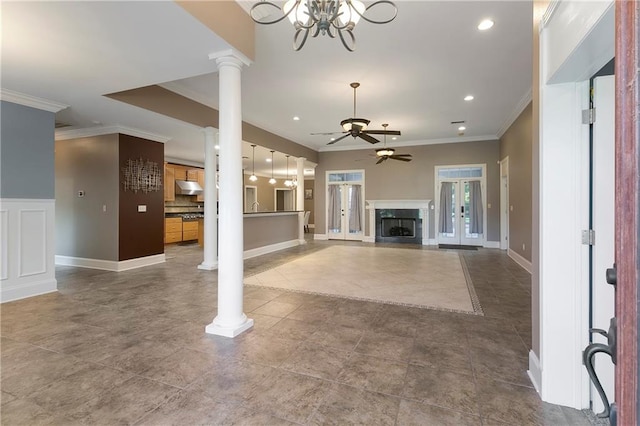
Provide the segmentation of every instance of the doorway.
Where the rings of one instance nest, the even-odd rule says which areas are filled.
[[[436,176],[436,196],[437,226],[437,243],[442,244],[483,246],[485,241],[486,217],[486,194],[485,173],[486,165],[467,165],[463,166],[436,166],[435,170]]]
[[[364,235],[364,171],[353,171],[327,172],[327,236],[329,239],[352,240],[363,241]]]
[[[294,190],[286,188],[274,188],[275,200],[275,211],[294,211]]]
[[[246,185],[245,188],[245,195],[244,212],[257,212],[259,209],[259,204],[257,200],[257,186],[250,186]]]

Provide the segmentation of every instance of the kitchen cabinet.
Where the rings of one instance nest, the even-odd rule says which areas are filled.
[[[181,216],[176,218],[165,218],[165,244],[183,241],[183,225]]]
[[[200,186],[204,189],[205,187],[205,174],[204,170],[198,168],[197,173],[197,181]],[[197,203],[198,202],[204,202],[205,200],[204,191],[202,194],[198,194],[196,198]]]
[[[165,164],[164,179],[164,201],[175,201],[175,169],[170,166]]]
[[[187,179],[185,180],[192,181],[197,181],[198,179],[198,170],[196,169],[190,169],[188,170],[187,171]]]
[[[198,221],[188,221],[182,223],[183,231],[183,238],[182,236],[183,241],[198,240]]]
[[[175,180],[187,180],[187,168],[184,166],[176,165],[172,166],[174,167]]]

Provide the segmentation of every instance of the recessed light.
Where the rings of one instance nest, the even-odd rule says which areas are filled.
[[[486,19],[482,21],[481,21],[478,26],[477,28],[482,31],[490,29],[494,25],[494,21],[493,21],[490,19]]]
[[[330,140],[333,141],[336,139],[332,137]]]
[[[397,137],[392,137],[392,140],[397,140]]]
[[[215,148],[217,150],[221,149],[220,148],[219,145],[215,145],[214,149]]]
[[[293,119],[295,121],[299,121],[300,119],[300,117],[296,116],[294,116]]]
[[[271,158],[267,158],[266,161],[266,162],[270,162],[273,160]]]
[[[465,102],[466,101],[470,101],[474,99],[474,96],[472,95],[468,95],[464,97]]]
[[[465,126],[462,126],[458,127],[459,132],[460,131],[462,131],[466,130],[466,127]]]

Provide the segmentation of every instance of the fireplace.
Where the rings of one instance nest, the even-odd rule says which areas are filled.
[[[366,200],[366,208],[369,212],[368,227],[368,233],[363,241],[372,242],[394,242],[420,244],[425,245],[429,244],[429,211],[432,200]]]
[[[375,209],[376,225],[376,231],[375,242],[386,242],[422,244],[422,224],[418,209]]]

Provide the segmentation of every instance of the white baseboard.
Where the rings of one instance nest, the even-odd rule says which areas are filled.
[[[165,253],[122,261],[112,261],[65,256],[57,255],[55,257],[56,265],[81,267],[86,268],[104,270],[118,272],[156,264],[165,262]]]
[[[328,236],[325,234],[315,234],[314,232],[314,240],[328,240]]]
[[[541,389],[542,373],[540,363],[535,353],[530,349],[529,356],[529,369],[526,371],[536,391],[541,395]]]
[[[425,244],[424,240],[423,242],[423,246],[424,245],[434,246],[438,244],[437,243],[436,239],[427,239]]]
[[[362,241],[365,242],[371,243],[375,243],[375,237],[368,236],[364,236]]]
[[[243,259],[247,259],[270,253],[274,252],[288,248],[297,246],[301,244],[298,239],[282,242],[244,251]]]
[[[511,249],[508,249],[508,256],[527,271],[527,272],[532,273],[532,266],[531,262],[527,260],[523,257]]]
[[[25,283],[23,282],[16,286],[12,287],[3,287],[0,293],[0,303],[3,303],[41,295],[58,291],[57,290],[57,279],[47,279],[45,280]]]
[[[484,243],[484,247],[487,248],[493,248],[500,249],[500,242],[498,241],[487,241]]]

